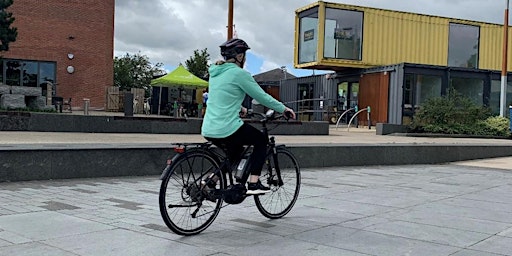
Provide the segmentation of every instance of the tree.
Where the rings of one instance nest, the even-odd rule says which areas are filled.
[[[0,47],[0,51],[9,51],[9,43],[16,41],[17,33],[17,28],[11,26],[15,19],[11,12],[7,12],[7,8],[13,4],[13,0],[0,0],[0,43],[1,41]]]
[[[150,84],[154,75],[165,73],[162,68],[163,64],[159,63],[152,65],[148,57],[139,53],[132,55],[128,53],[121,57],[114,57],[114,85],[120,87],[121,90],[128,90],[132,88],[143,88],[146,92],[146,97],[150,96]]]
[[[189,59],[185,61],[185,66],[189,72],[202,79],[207,80],[208,80],[208,67],[209,69],[208,61],[210,60],[210,56],[208,52],[207,53],[207,48],[206,48],[202,50],[201,51],[197,50],[194,51],[194,55],[189,58]]]

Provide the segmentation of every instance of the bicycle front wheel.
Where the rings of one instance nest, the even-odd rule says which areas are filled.
[[[161,215],[166,225],[175,233],[181,235],[195,235],[205,230],[216,218],[221,208],[223,200],[213,196],[215,189],[225,188],[225,182],[224,175],[219,176],[214,189],[203,185],[200,183],[220,166],[211,155],[199,151],[188,152],[176,159],[167,175],[162,180],[159,196],[159,202]]]
[[[277,159],[274,159],[274,155],[270,152],[266,159],[262,172],[260,176],[260,181],[270,187],[271,191],[263,195],[255,195],[254,197],[257,208],[261,214],[270,219],[276,219],[285,216],[293,207],[299,195],[301,180],[300,169],[297,161],[291,152],[284,148],[277,148]],[[279,170],[282,180],[282,184],[279,184],[278,177],[278,172]]]

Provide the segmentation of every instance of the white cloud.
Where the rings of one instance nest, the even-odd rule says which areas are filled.
[[[207,48],[213,61],[219,59],[218,46],[226,40],[227,10],[228,0],[117,0],[116,4],[115,23],[115,55],[140,52],[148,57],[154,63],[160,62],[166,65],[176,66],[192,56],[194,50]],[[259,70],[263,72],[284,65],[292,67],[294,46],[295,10],[316,1],[310,0],[264,0],[252,1],[234,0],[234,22],[238,37],[246,40],[251,47],[251,53],[264,61],[261,67],[251,67],[252,70]],[[505,4],[500,0],[344,0],[335,2],[433,15],[497,23],[503,23],[503,16]]]
[[[264,72],[278,68],[279,68],[284,65],[279,65],[276,63],[269,61],[265,60],[261,66],[260,68],[260,72]]]

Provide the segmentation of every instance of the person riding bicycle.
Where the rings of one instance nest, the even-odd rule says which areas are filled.
[[[250,176],[248,181],[247,194],[252,195],[265,193],[269,191],[269,187],[264,186],[259,180],[266,154],[266,138],[263,133],[256,128],[246,123],[241,119],[240,114],[245,115],[248,111],[242,105],[246,94],[265,106],[281,113],[288,112],[292,119],[295,119],[295,112],[265,92],[254,79],[249,72],[243,69],[246,59],[246,51],[251,49],[243,39],[233,38],[220,45],[220,50],[224,60],[218,61],[209,68],[209,86],[208,105],[202,125],[201,132],[202,136],[216,145],[225,145],[229,159],[235,160],[240,159],[244,146],[253,145],[253,151],[250,162]]]

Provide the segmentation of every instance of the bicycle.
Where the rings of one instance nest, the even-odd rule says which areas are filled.
[[[214,147],[210,141],[203,143],[183,143],[173,144],[176,153],[172,158],[167,160],[166,166],[160,177],[162,181],[159,194],[159,203],[161,216],[168,228],[177,234],[186,236],[198,234],[210,226],[219,214],[220,209],[230,204],[240,204],[247,198],[245,185],[249,175],[247,170],[240,175],[245,158],[235,163],[226,156],[225,149]],[[274,137],[268,134],[267,122],[287,117],[283,115],[276,115],[273,109],[264,114],[260,113],[251,113],[250,116],[259,116],[263,132],[267,139],[267,156],[259,179],[264,184],[270,187],[271,191],[263,195],[254,195],[255,204],[261,214],[270,219],[278,219],[289,213],[298,198],[301,182],[300,170],[298,162],[292,153],[283,145],[276,145]],[[245,147],[242,156],[250,156],[252,147]]]

